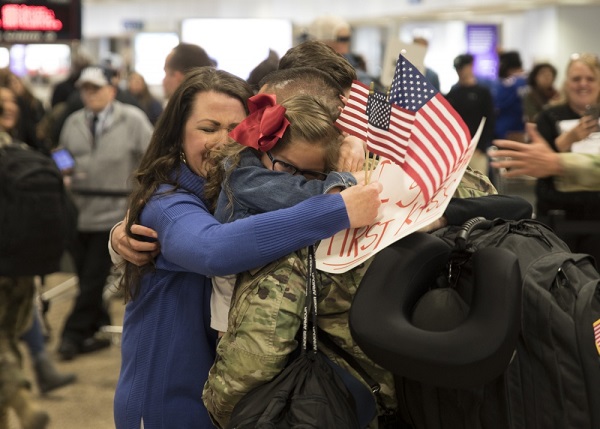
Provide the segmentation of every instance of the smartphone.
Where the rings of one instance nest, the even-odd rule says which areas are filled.
[[[595,129],[594,131],[598,131],[600,129],[599,126],[598,122],[600,114],[600,110],[597,105],[587,105],[585,111],[584,116],[588,116],[591,117],[591,121],[595,123],[596,124]]]
[[[57,148],[52,151],[52,157],[54,161],[60,170],[64,172],[72,169],[75,165],[75,161],[72,155],[68,149],[62,148]]]
[[[600,111],[597,105],[587,105],[585,111],[584,116],[591,116],[594,120],[598,120],[600,115]]]

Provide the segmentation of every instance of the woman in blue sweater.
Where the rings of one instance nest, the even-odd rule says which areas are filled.
[[[210,316],[209,304],[211,289],[210,276],[236,273],[262,265],[346,228],[367,225],[374,220],[379,204],[380,185],[354,186],[338,194],[317,196],[288,209],[270,212],[222,225],[210,213],[203,192],[210,151],[227,141],[227,134],[247,116],[246,100],[252,95],[251,88],[242,80],[226,72],[208,68],[199,68],[190,72],[170,100],[157,125],[148,149],[135,176],[136,186],[131,196],[127,234],[143,233],[140,224],[153,229],[160,244],[160,253],[153,264],[139,268],[127,262],[122,285],[128,302],[123,327],[121,372],[115,396],[114,408],[116,428],[213,428],[201,398],[203,386],[215,356],[216,332],[209,328]]]

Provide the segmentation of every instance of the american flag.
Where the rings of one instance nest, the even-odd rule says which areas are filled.
[[[595,343],[596,347],[599,354],[600,354],[600,318],[593,323],[593,324]]]
[[[418,69],[400,54],[396,67],[395,73],[390,90],[389,102],[409,111],[414,112],[416,116],[411,131],[405,158],[402,168],[419,186],[427,202],[436,193],[447,178],[461,163],[471,141],[471,137],[467,126],[458,114],[445,99],[425,78]]]
[[[373,153],[383,156],[399,164],[403,164],[410,133],[410,128],[414,119],[415,113],[390,104],[383,93],[375,92],[370,92],[369,87],[358,81],[353,81],[350,94],[346,105],[336,122],[337,126],[342,130],[366,141],[368,149]]]

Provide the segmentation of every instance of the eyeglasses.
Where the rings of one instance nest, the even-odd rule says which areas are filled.
[[[336,38],[336,42],[341,43],[349,43],[351,40],[351,36],[339,36],[337,37]]]
[[[272,170],[275,171],[284,172],[288,173],[292,175],[302,175],[308,180],[325,180],[328,174],[321,172],[309,170],[302,170],[290,163],[274,158],[270,151],[267,151],[266,153],[272,163]]]

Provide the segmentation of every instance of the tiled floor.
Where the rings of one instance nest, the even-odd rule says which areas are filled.
[[[34,387],[33,396],[38,405],[49,413],[51,420],[50,429],[114,429],[113,416],[113,397],[119,371],[120,363],[119,334],[113,335],[113,347],[88,355],[82,355],[69,362],[61,362],[56,355],[57,338],[67,315],[72,305],[76,288],[74,274],[64,273],[57,273],[47,277],[43,292],[53,296],[53,292],[64,291],[52,298],[47,316],[51,332],[51,340],[48,344],[48,350],[55,359],[58,368],[62,371],[77,373],[78,382],[54,391],[42,398]],[[109,301],[114,324],[121,325],[123,316],[124,308],[121,298],[114,298]],[[13,415],[10,429],[20,429]],[[25,370],[32,376],[30,362],[25,360]],[[27,350],[22,346],[23,355],[27,359]]]

